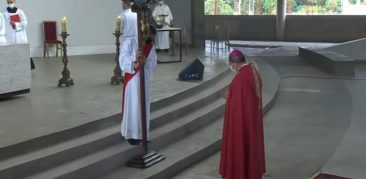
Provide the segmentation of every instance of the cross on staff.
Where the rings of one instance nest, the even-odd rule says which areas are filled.
[[[165,159],[165,157],[159,154],[155,151],[150,151],[148,147],[147,137],[146,114],[146,107],[145,84],[145,78],[144,63],[141,63],[138,59],[140,68],[140,93],[141,99],[140,103],[141,107],[141,116],[142,138],[142,155],[139,155],[131,160],[126,165],[130,167],[139,168],[147,168]],[[148,3],[149,4],[150,0],[135,0],[131,10],[137,13],[138,38],[138,45],[139,49],[143,49],[145,40],[144,40],[146,36],[148,28],[147,21],[147,13],[149,9]]]

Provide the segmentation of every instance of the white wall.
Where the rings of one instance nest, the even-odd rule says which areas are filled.
[[[115,17],[122,11],[121,4],[121,0],[16,0],[16,6],[24,11],[28,19],[29,26],[28,26],[27,30],[31,51],[32,57],[43,56],[43,38],[42,21],[49,20],[57,20],[59,24],[58,27],[58,32],[61,32],[60,21],[63,16],[66,16],[68,20],[68,31],[71,35],[67,38],[68,48],[68,54],[73,55],[92,54],[111,53],[115,53],[115,40],[112,34],[114,30]],[[178,27],[182,27],[186,28],[187,36],[187,40],[191,42],[191,0],[169,0],[168,3],[172,11],[174,17],[173,24]],[[0,9],[5,9],[6,5],[6,0],[0,0]],[[50,55],[54,54],[55,50],[51,48]]]
[[[68,19],[68,32],[71,34],[67,40],[68,46],[68,54],[72,55],[87,54],[110,53],[115,52],[114,37],[112,34],[114,30],[115,17],[121,12],[121,0],[60,0],[16,0],[16,6],[24,11],[28,19],[28,26],[27,30],[32,56],[43,56],[43,38],[42,21],[47,20],[56,20],[60,23],[60,19],[65,15]],[[3,10],[6,6],[6,0],[0,0],[0,8]],[[60,25],[59,23],[58,32],[60,32]]]

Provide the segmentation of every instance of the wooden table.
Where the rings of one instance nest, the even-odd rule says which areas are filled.
[[[175,61],[170,61],[158,62],[161,63],[169,63],[178,62],[182,62],[182,30],[183,30],[182,28],[174,27],[164,27],[160,29],[157,29],[157,32],[161,32],[165,31],[172,32],[178,31],[179,33],[180,43],[179,47],[180,45],[179,56],[179,60]],[[172,55],[174,55],[175,47],[174,49],[175,43],[174,33],[173,36],[172,41],[173,39]]]

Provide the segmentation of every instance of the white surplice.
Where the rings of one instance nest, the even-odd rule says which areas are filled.
[[[137,14],[131,11],[133,10],[129,9],[126,9],[120,14],[122,23],[121,24],[120,31],[122,34],[120,38],[121,46],[120,45],[119,64],[123,75],[124,77],[124,73],[132,73],[133,71],[133,62],[135,62],[136,61],[135,56],[138,45],[137,44],[137,34],[138,36],[137,27]],[[128,59],[128,58],[132,58],[133,59]]]
[[[135,44],[135,41],[128,41],[132,43],[125,43],[126,51],[121,52],[127,54],[122,56],[126,59],[130,59],[132,63],[127,63],[123,67],[128,70],[132,70],[129,72],[126,71],[124,83],[123,102],[122,116],[121,133],[126,139],[142,139],[141,120],[141,111],[140,78],[140,72],[141,71],[137,70],[138,66],[136,62],[134,54],[128,53],[128,47],[134,48]],[[157,57],[154,46],[152,47],[146,61],[144,68],[145,80],[145,84],[146,118],[146,122],[147,132],[150,128],[150,81],[152,77],[154,71],[157,65]],[[150,136],[148,131],[147,135],[148,141]]]
[[[173,18],[173,16],[168,5],[164,4],[162,5],[156,5],[152,13],[152,15],[154,19],[157,24],[162,24],[164,29],[164,27],[169,27]],[[155,45],[156,49],[168,49],[170,48],[169,37],[169,32],[167,31],[163,31],[165,32],[157,32],[157,34],[155,38]]]
[[[141,125],[140,84],[140,72],[136,69],[137,65],[136,54],[136,50],[138,49],[137,28],[137,14],[132,12],[130,8],[120,14],[122,20],[121,27],[121,43],[119,59],[119,63],[121,70],[124,75],[123,106],[122,113],[121,134],[127,139],[142,139]],[[146,108],[147,131],[149,131],[150,121],[150,79],[155,68],[157,63],[157,57],[154,48],[152,48],[145,65],[145,86]]]
[[[26,31],[25,29],[27,28],[27,20],[26,16],[22,10],[18,9],[17,10],[15,13],[9,13],[5,8],[5,12],[4,10],[3,14],[5,18],[6,34],[6,38],[9,44],[10,43],[14,43],[19,44],[28,43],[28,41]],[[18,15],[20,19],[20,22],[16,22],[15,25],[15,29],[13,29],[12,25],[11,27],[10,18],[12,16],[14,15]]]
[[[6,28],[5,25],[5,19],[2,13],[0,13],[0,43],[6,43],[7,41],[5,35],[5,31],[6,33],[5,28]]]

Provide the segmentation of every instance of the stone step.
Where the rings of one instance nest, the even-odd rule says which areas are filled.
[[[219,151],[221,142],[221,137],[222,117],[219,118],[221,119],[195,133],[190,135],[183,139],[166,147],[159,152],[167,157],[167,158],[160,163],[145,170],[123,167],[102,177],[97,177],[102,179],[123,178],[127,178],[132,179],[136,178],[140,179],[144,178],[155,179],[159,179],[172,178],[172,177],[186,168],[200,162],[201,160],[205,159]],[[264,112],[268,112],[274,101],[278,93],[280,78],[276,70],[266,63],[261,61],[257,61],[263,81],[263,102]],[[207,176],[199,176],[203,178]]]
[[[216,152],[220,149],[221,141],[222,120],[222,116],[219,116],[218,119],[213,120],[213,122],[207,125],[203,128],[196,132],[189,135],[185,136],[185,138],[170,145],[160,150],[159,153],[165,156],[166,159],[155,165],[149,168],[145,169],[139,169],[131,168],[124,166],[113,172],[112,172],[105,176],[97,178],[106,179],[124,178],[133,179],[141,179],[145,178],[152,179],[168,179],[188,167],[208,157]]]
[[[211,82],[210,86],[206,86],[205,88],[200,87],[199,89],[194,88],[194,89],[187,90],[178,94],[182,96],[176,99],[176,102],[162,108],[156,109],[152,114],[152,119],[159,119],[152,122],[151,125],[153,127],[158,127],[168,122],[178,118],[191,112],[192,111],[197,110],[202,106],[209,104],[217,99],[221,97],[220,91],[228,86],[228,85],[232,79],[233,74],[227,71]],[[191,94],[189,92],[192,90],[195,92]]]
[[[27,153],[22,154],[15,157],[0,161],[0,178],[5,177],[19,177],[28,175],[56,166],[74,159],[109,147],[121,142],[119,131],[120,120],[114,120],[116,121],[114,125],[110,125],[110,121],[100,129],[96,130],[92,133],[84,132],[87,134],[82,136],[77,136],[64,142]],[[156,109],[152,113],[152,117],[151,128],[153,129],[161,126],[167,123],[172,122],[180,116],[187,114],[192,111],[199,109],[199,107],[210,103],[219,97],[218,91],[222,89],[226,85],[231,77],[228,73],[225,75],[221,75],[220,80],[208,89],[197,91],[197,93],[183,99],[176,103],[162,109]],[[80,133],[84,133],[82,130]]]
[[[67,178],[97,178],[105,176],[105,174],[117,172],[127,161],[141,152],[141,148],[129,145],[120,139],[119,129],[120,121],[119,116],[115,116],[114,122],[104,122],[111,126],[105,126],[100,130],[96,130],[90,135],[97,135],[93,137],[78,136],[88,138],[89,143],[83,140],[79,141],[75,138],[75,145],[80,141],[80,145],[76,145],[42,158],[23,158],[27,165],[14,166],[14,170],[5,172],[0,169],[0,178]],[[152,141],[150,147],[165,155],[166,150],[184,140],[192,134],[205,130],[207,126],[222,118],[225,100],[221,99],[218,92],[230,82],[233,74],[227,71],[214,78],[187,91],[182,92],[152,104],[152,112],[151,133]],[[264,90],[270,94],[263,96],[268,103],[272,103],[274,97],[278,90],[279,82],[279,77],[277,73],[273,74],[273,70],[269,65],[261,64],[260,67],[265,85],[267,80],[271,81],[272,90],[266,90],[269,86],[264,85]],[[209,151],[216,147],[220,143],[211,143],[210,147],[196,148],[196,153],[210,153]],[[172,175],[168,173],[176,173],[176,169],[170,170],[161,169],[162,174],[150,175],[154,177]],[[198,155],[193,154],[183,157],[182,161],[186,160],[191,161],[190,156],[194,156],[200,159]],[[178,151],[181,149],[190,148],[191,144],[184,145],[184,141],[181,148],[172,150]],[[218,132],[221,136],[221,132],[210,131],[214,133],[207,133],[206,136],[215,136]],[[0,166],[7,166],[3,161],[0,161]],[[64,142],[73,143],[69,139]],[[183,168],[179,165],[179,171]],[[266,104],[265,108],[269,109]]]
[[[91,154],[74,160],[25,178],[41,178],[90,178],[110,172],[124,165],[124,163],[141,152],[140,146],[129,146],[126,142],[122,142],[102,150],[94,152]],[[223,114],[224,106],[224,99],[218,99],[213,102],[197,110],[178,119],[174,122],[168,124],[152,130],[151,134],[152,140],[150,147],[153,149],[159,150],[168,145],[179,140],[192,133],[199,130],[208,124],[214,121],[219,116]]]
[[[334,74],[338,76],[346,76],[353,77],[355,76],[355,72],[356,64],[355,59],[352,58],[339,53],[334,52],[320,49],[308,49],[299,47],[299,57],[308,62],[314,66],[323,70],[329,73]]]
[[[202,161],[198,161],[189,166],[185,169],[183,168],[179,171],[173,176],[168,178],[176,179],[189,178],[198,178],[196,177],[204,178],[217,179],[221,178],[218,169],[219,169],[220,151],[215,153],[211,153],[211,155],[205,157]],[[269,64],[259,60],[257,60],[256,63],[258,66],[262,77],[263,83],[263,111],[265,115],[269,110],[273,104],[279,92],[280,78],[278,74],[275,69],[270,66]],[[221,149],[217,150],[218,151]]]
[[[11,158],[5,160],[0,162],[0,178],[17,178],[29,175],[36,172],[39,172],[50,167],[58,165],[78,157],[82,155],[87,155],[92,153],[95,151],[102,150],[107,147],[115,144],[121,138],[116,131],[118,131],[118,126],[113,126],[103,130],[70,140],[65,142],[28,153]]]
[[[200,84],[194,87],[176,94],[152,103],[151,108],[152,112],[153,111],[157,109],[161,109],[164,107],[170,106],[171,105],[177,103],[177,101],[180,101],[187,98],[187,96],[191,96],[194,94],[201,93],[210,88],[213,86],[217,85],[218,82],[223,82],[227,84],[225,85],[229,84],[234,74],[229,70],[228,69],[223,72],[219,74],[215,77]],[[229,81],[226,80],[230,79],[229,80]]]
[[[0,148],[0,161],[4,160],[38,150],[65,142],[69,140],[87,135],[96,131],[102,130],[110,127],[120,123],[121,114],[116,114],[111,116],[71,128],[66,130],[60,131],[44,136],[29,140],[21,143],[6,147]],[[221,79],[227,78],[228,74],[229,76],[231,71],[227,70],[222,73],[211,79],[203,82],[197,86],[160,100],[152,102],[151,107],[151,111],[153,112],[162,108],[169,107],[179,101],[189,100],[188,96],[193,96],[198,93],[202,93],[197,96],[201,96],[204,91],[208,88],[215,85],[217,81],[224,81]]]

